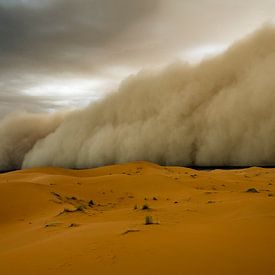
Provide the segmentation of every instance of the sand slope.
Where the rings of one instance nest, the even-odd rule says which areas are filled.
[[[165,167],[143,162],[132,163],[79,171],[53,168],[31,169],[8,173],[0,175],[0,274],[173,274],[275,274],[275,169],[252,168],[239,170],[230,170],[198,171],[185,168]],[[144,225],[144,220],[149,215],[160,224]],[[260,193],[245,192],[250,188],[256,188]],[[149,210],[140,209],[145,203],[149,206]]]

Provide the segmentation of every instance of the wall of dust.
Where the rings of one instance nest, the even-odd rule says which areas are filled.
[[[143,71],[123,81],[117,91],[99,102],[92,104],[88,107],[61,118],[57,115],[43,115],[42,124],[34,122],[38,117],[28,114],[6,120],[0,124],[0,167],[21,167],[55,166],[75,168],[84,168],[131,161],[144,160],[169,165],[230,166],[275,165],[275,27],[267,26],[233,45],[224,53],[218,56],[204,61],[197,65],[182,63],[173,64],[159,71]],[[18,121],[22,128],[18,127]]]

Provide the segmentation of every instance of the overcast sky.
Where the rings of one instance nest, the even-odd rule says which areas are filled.
[[[84,106],[93,100],[97,100],[113,90],[123,78],[142,69],[158,67],[179,60],[185,60],[189,62],[198,62],[204,57],[224,50],[234,41],[258,28],[265,22],[274,23],[275,13],[275,0],[154,0],[0,0],[0,118],[13,111],[24,110],[34,112],[52,111],[59,108]]]

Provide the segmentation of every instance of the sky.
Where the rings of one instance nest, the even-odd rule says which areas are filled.
[[[234,0],[230,1],[218,0],[77,0],[0,0],[0,119],[13,112],[23,111],[34,112],[52,112],[59,109],[85,106],[115,91],[121,80],[141,70],[152,70],[174,62],[183,62],[196,63],[203,59],[221,52],[228,48],[232,43],[266,23],[275,23],[275,0]]]

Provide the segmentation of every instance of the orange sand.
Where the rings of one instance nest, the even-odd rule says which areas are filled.
[[[169,274],[185,274],[189,275],[224,274],[275,274],[275,169],[252,168],[239,170],[230,170],[198,171],[185,168],[165,167],[143,162],[132,163],[79,171],[53,168],[32,169],[8,173],[0,175],[0,275],[19,274],[118,274],[122,275]],[[160,224],[144,225],[144,220],[149,215]],[[245,192],[249,188],[256,188],[260,193]],[[149,206],[149,210],[140,209],[145,203]],[[96,205],[87,205],[91,199]]]

